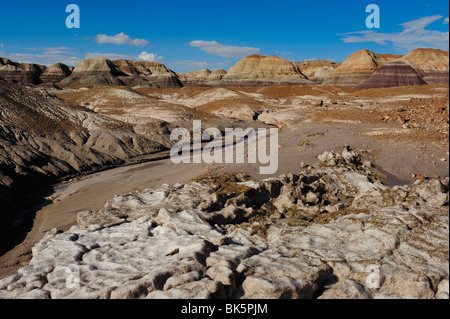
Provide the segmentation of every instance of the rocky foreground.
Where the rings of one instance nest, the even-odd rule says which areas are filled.
[[[301,173],[282,176],[257,182],[244,175],[210,176],[184,184],[168,185],[115,197],[97,212],[81,212],[78,217],[78,225],[63,233],[52,230],[32,249],[33,257],[29,265],[19,269],[18,274],[0,281],[0,298],[306,298],[449,298],[449,211],[449,180],[423,180],[407,186],[386,187],[380,182],[370,163],[361,161],[358,155],[346,148],[342,153],[327,152],[319,156],[320,163],[314,166],[303,166]],[[369,272],[378,269],[375,275]]]

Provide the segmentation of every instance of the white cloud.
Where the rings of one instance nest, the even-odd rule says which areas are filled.
[[[21,50],[32,51],[30,52],[19,52],[21,53],[13,52],[12,53],[8,52],[0,51],[4,55],[11,60],[16,62],[29,63],[41,64],[49,66],[55,63],[62,63],[67,65],[72,66],[76,65],[81,59],[74,53],[72,48],[65,47],[61,46],[62,47],[46,47],[24,48]]]
[[[88,52],[85,56],[86,59],[97,58],[101,57],[110,60],[118,60],[122,59],[129,60],[136,60],[136,57],[130,55],[126,55],[113,53],[95,53]]]
[[[320,59],[313,57],[315,58],[307,58],[302,60],[301,62],[312,61],[317,61]]]
[[[0,43],[0,48],[4,48],[4,44],[2,43]]]
[[[342,34],[345,36],[342,40],[347,43],[354,43],[373,42],[382,45],[393,44],[397,49],[409,51],[421,47],[427,47],[448,50],[449,32],[445,32],[434,30],[429,30],[425,28],[430,25],[430,24],[443,18],[439,15],[424,17],[419,19],[401,24],[403,28],[403,32],[386,33],[382,33],[371,30],[353,32]]]
[[[293,55],[293,52],[285,52],[275,51],[275,54],[284,55]]]
[[[129,45],[136,46],[144,46],[148,44],[150,42],[144,39],[134,39],[129,42]]]
[[[243,47],[228,45],[221,44],[216,41],[211,41],[195,40],[197,41],[192,41],[188,43],[189,46],[196,47],[207,53],[217,55],[226,58],[242,58],[252,54],[260,54],[260,48],[247,47]]]
[[[122,59],[131,60],[137,61],[137,60],[141,61],[145,61],[152,62],[160,61],[164,58],[163,57],[156,54],[150,53],[144,51],[137,56],[121,54],[111,53],[106,53],[90,52],[86,53],[85,59],[86,58],[96,58],[100,57],[105,58],[111,60],[118,60]]]
[[[59,47],[42,47],[28,48],[24,48],[24,50],[35,51],[70,51],[74,49],[72,49],[67,47],[61,46]]]
[[[44,52],[45,55],[51,55],[68,54],[72,54],[74,53],[70,51],[58,50],[49,50]]]
[[[126,34],[122,32],[113,36],[109,36],[105,34],[99,34],[95,37],[95,41],[98,43],[103,44],[112,44],[123,45],[140,46],[144,46],[148,44],[149,43],[147,40],[143,39],[131,39],[130,36]]]
[[[141,52],[138,57],[138,60],[143,61],[153,62],[160,61],[164,58],[163,57],[153,53],[149,53],[145,51],[143,52]]]
[[[177,70],[186,71],[198,70],[204,68],[212,69],[226,65],[231,63],[230,61],[214,62],[199,61],[187,60],[178,60],[180,61],[175,61],[167,63],[167,66],[171,69]]]
[[[448,17],[444,19],[443,24],[449,24],[449,17]]]
[[[75,56],[71,56],[59,55],[55,54],[53,55],[43,54],[21,53],[10,53],[12,54],[7,54],[7,58],[11,60],[16,62],[41,64],[49,66],[57,62],[65,64],[71,66],[75,66],[81,59]]]

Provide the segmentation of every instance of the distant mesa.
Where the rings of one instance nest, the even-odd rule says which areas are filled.
[[[275,56],[251,55],[239,61],[227,71],[223,69],[210,70],[206,68],[184,73],[177,73],[167,68],[164,64],[156,62],[135,61],[122,59],[112,61],[105,58],[82,59],[75,68],[58,63],[49,67],[36,64],[14,62],[6,58],[0,58],[0,78],[9,82],[17,82],[29,85],[37,85],[42,88],[48,88],[113,85],[128,86],[144,86],[160,88],[179,88],[185,86],[251,86],[284,85],[332,85],[356,87],[374,87],[444,83],[449,83],[449,52],[435,49],[417,49],[404,56],[391,54],[379,54],[363,49],[349,55],[343,63],[324,60],[294,62]],[[404,79],[400,78],[402,74],[406,75]]]
[[[387,87],[404,86],[408,86],[423,85],[427,84],[423,79],[411,65],[403,61],[394,61],[383,66],[378,69],[362,84],[358,87],[359,89],[380,88]]]

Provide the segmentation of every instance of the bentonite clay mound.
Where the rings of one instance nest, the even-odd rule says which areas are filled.
[[[74,69],[71,75],[58,83],[59,86],[64,87],[75,84],[79,86],[90,85],[119,85],[124,84],[117,78],[120,76],[125,76],[125,74],[118,69],[111,61],[104,58],[95,58],[91,59],[87,59],[80,61]]]
[[[380,88],[384,87],[407,86],[423,85],[427,84],[417,72],[408,64],[402,61],[394,61],[380,68],[373,73],[368,80],[358,87],[359,89]]]
[[[402,56],[398,56],[389,54],[375,54],[374,52],[364,49],[351,54],[333,73],[331,77],[323,83],[329,85],[356,86],[361,84],[366,80],[380,67]]]
[[[149,86],[165,88],[178,88],[184,86],[201,86],[290,85],[319,84],[351,86],[358,86],[368,79],[379,68],[395,60],[399,60],[409,63],[427,83],[447,83],[449,71],[449,55],[448,51],[433,49],[417,49],[404,56],[389,54],[376,54],[371,51],[364,49],[353,53],[342,63],[323,60],[299,62],[295,63],[279,57],[273,56],[251,55],[237,62],[228,72],[222,69],[212,71],[205,69],[178,74],[167,68],[163,63],[125,60],[119,60],[111,61],[105,58],[86,59],[79,62],[73,73],[60,63],[55,64],[49,68],[42,65],[13,62],[5,58],[0,58],[0,79],[27,84],[53,83],[61,87],[74,86],[120,85],[135,86]]]
[[[335,70],[341,63],[329,61],[330,60],[314,60],[308,61],[298,62],[294,63],[305,76],[310,80],[317,84],[320,84],[329,79]]]
[[[448,83],[449,79],[449,52],[437,49],[416,49],[407,55],[399,59],[406,62],[412,62],[416,64],[424,73],[424,79],[427,83],[431,84],[436,83]]]
[[[362,164],[359,156],[347,148],[342,153],[326,152],[318,157],[320,164],[307,166],[299,173],[256,181],[245,175],[208,176],[185,184],[167,185],[114,197],[98,212],[83,212],[78,215],[78,225],[63,233],[52,230],[32,250],[33,256],[29,265],[20,269],[17,274],[0,281],[0,298],[241,298],[248,299],[271,298],[448,298],[449,265],[448,260],[449,229],[448,204],[448,180],[419,181],[411,185],[388,187],[379,182],[371,166]]]
[[[72,72],[68,66],[61,63],[55,63],[44,71],[40,78],[41,78],[42,82],[45,83],[56,83],[64,79],[69,76]]]
[[[285,84],[312,84],[312,82],[308,80],[292,62],[275,56],[250,55],[235,64],[222,79],[224,83],[241,85],[245,84],[252,85],[257,85],[262,83]]]
[[[26,63],[19,63],[13,62],[5,58],[0,58],[0,79],[3,79],[9,82],[13,82],[27,84],[39,84],[43,81],[39,78],[42,73],[46,70],[46,66],[34,64]]]
[[[174,72],[166,68],[163,64],[155,62],[138,62],[127,60],[121,60],[113,61],[103,58],[95,58],[93,59],[86,59],[79,62],[70,76],[62,80],[58,85],[62,87],[73,86],[87,86],[110,85],[145,86],[152,86],[168,88],[180,87],[183,86]]]
[[[166,67],[164,64],[156,62],[151,62],[131,61],[131,62],[139,73],[141,78],[143,78],[150,83],[159,87],[164,88],[178,88],[183,86],[176,73]]]
[[[206,68],[196,71],[191,71],[186,73],[182,73],[178,74],[179,79],[183,84],[185,86],[219,86],[223,77],[227,74],[227,71],[223,69],[216,69],[211,71]]]

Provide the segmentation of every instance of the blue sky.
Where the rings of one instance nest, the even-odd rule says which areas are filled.
[[[405,1],[370,0],[366,1],[299,1],[284,0],[270,1],[261,0],[195,1],[136,1],[90,0],[26,1],[17,0],[2,3],[0,10],[0,55],[19,62],[31,62],[49,65],[58,61],[74,66],[79,60],[90,57],[124,58],[162,62],[177,72],[183,72],[204,67],[227,69],[239,60],[249,54],[275,55],[294,61],[314,59],[329,59],[342,62],[352,52],[365,48],[378,53],[405,54],[417,47],[430,47],[448,50],[449,10],[448,2],[443,0]],[[68,29],[65,24],[66,16],[65,7],[71,3],[79,5],[81,22],[80,29]],[[373,3],[380,7],[381,28],[369,30],[366,26],[366,6]]]

